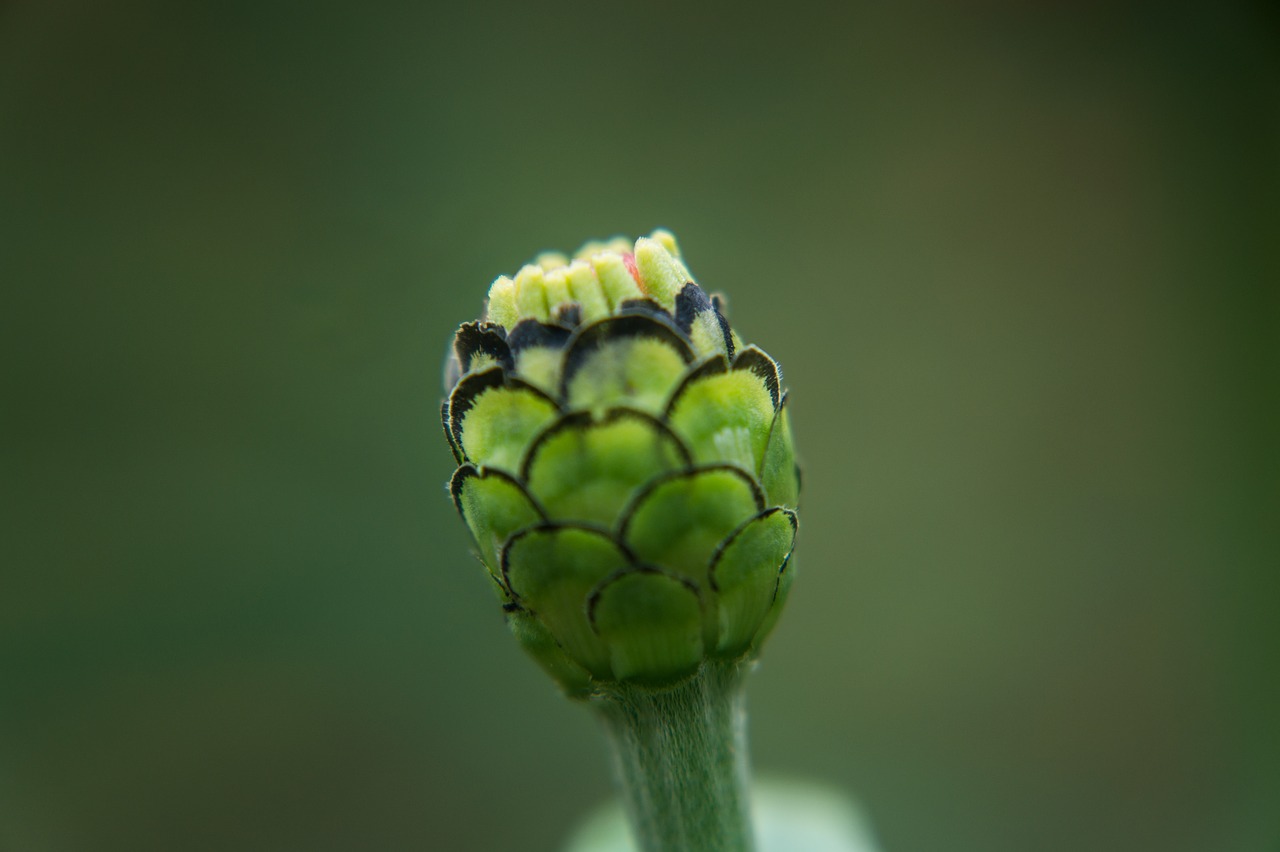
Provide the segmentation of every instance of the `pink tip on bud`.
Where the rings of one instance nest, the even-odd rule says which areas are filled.
[[[641,276],[634,253],[622,253],[622,257],[625,267],[642,291],[647,294],[648,290]]]

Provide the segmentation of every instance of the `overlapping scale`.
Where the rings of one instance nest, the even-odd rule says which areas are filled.
[[[567,654],[596,677],[610,677],[609,650],[588,623],[586,605],[590,593],[608,577],[631,564],[630,558],[607,533],[595,529],[555,524],[545,524],[528,528],[514,535],[503,550],[502,569],[504,580],[520,605],[536,613]]]
[[[787,601],[795,576],[796,570],[793,558],[788,558],[781,567],[777,580],[777,584],[772,603],[761,624],[754,635],[751,643],[753,648],[758,648],[773,630]]]
[[[675,301],[675,319],[678,327],[687,334],[696,352],[703,356],[719,354],[731,359],[735,353],[735,343],[728,323],[715,304],[700,287],[690,281],[678,294]]]
[[[512,534],[529,525],[545,520],[545,515],[518,479],[500,470],[492,468],[481,469],[471,464],[464,464],[455,473],[451,481],[450,490],[459,512],[472,534],[483,562],[493,576],[500,581],[500,565],[499,554],[503,545]]]
[[[505,606],[508,625],[520,645],[569,695],[584,697],[590,693],[593,681],[591,674],[568,655],[550,631],[541,621],[538,615],[513,604]]]
[[[519,377],[548,395],[556,395],[559,382],[563,348],[571,337],[571,329],[558,324],[531,319],[525,319],[518,323],[508,335],[508,341]]]
[[[484,371],[467,375],[459,383],[451,395],[447,411],[450,434],[466,460],[478,465],[498,467],[510,471],[518,470],[522,456],[536,434],[558,415],[558,406],[552,398],[521,379],[507,376],[502,367],[493,367]]]
[[[786,395],[784,395],[770,431],[769,439],[760,471],[760,481],[771,504],[797,508],[800,486],[800,478],[791,431]]]
[[[693,359],[693,353],[688,343],[673,326],[645,313],[631,313],[612,317],[579,330],[565,350],[560,381],[560,397],[568,410],[602,410],[621,404],[660,416],[671,392]]]
[[[540,434],[532,444],[521,467],[521,474],[531,493],[542,503],[551,517],[563,520],[611,525],[639,488],[665,473],[687,466],[689,457],[687,449],[663,422],[641,411],[615,408],[598,418],[588,410],[565,415]]]
[[[767,385],[755,371],[736,367],[730,371],[705,373],[681,385],[678,394],[668,405],[668,418],[673,428],[687,443],[696,462],[701,464],[724,463],[734,464],[753,474],[760,469],[775,414],[775,403]]]
[[[752,519],[731,534],[713,556],[709,570],[709,579],[718,603],[717,654],[735,656],[746,651],[773,603],[780,571],[790,556],[794,544],[797,527],[795,513],[781,508],[772,508]]]
[[[503,326],[488,322],[463,323],[456,335],[453,350],[453,356],[458,366],[459,375],[479,371],[488,367],[497,365],[507,370],[514,370],[515,366]]]
[[[731,532],[762,509],[762,496],[754,480],[735,467],[713,467],[672,474],[654,481],[639,495],[622,520],[619,536],[639,561],[660,566],[700,586],[704,584],[710,559],[718,546]]]
[[[703,655],[702,609],[697,587],[680,577],[672,576],[652,566],[638,566],[615,575],[601,585],[588,601],[589,616],[594,629],[609,649],[611,670],[616,679],[659,683],[684,676],[695,670]]]

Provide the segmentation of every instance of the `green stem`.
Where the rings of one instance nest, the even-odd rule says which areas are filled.
[[[669,689],[654,690],[628,685],[597,697],[595,703],[609,733],[625,805],[640,852],[751,852],[754,848],[749,810],[749,777],[742,663],[707,663],[693,678]]]

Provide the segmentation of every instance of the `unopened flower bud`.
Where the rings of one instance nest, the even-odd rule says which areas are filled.
[[[635,242],[588,243],[573,259],[549,253],[491,286],[485,317],[458,328],[447,368],[444,428],[458,464],[450,489],[520,643],[572,694],[586,694],[611,683],[666,684],[693,674],[706,659],[734,660],[755,654],[777,617],[791,581],[799,482],[780,368],[763,350],[742,342],[724,317],[722,299],[708,296],[691,278],[670,232],[661,231]]]

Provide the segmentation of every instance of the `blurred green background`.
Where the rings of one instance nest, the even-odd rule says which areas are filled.
[[[861,798],[888,852],[1276,850],[1280,845],[1280,541],[1277,293],[1280,282],[1280,26],[1264,5],[961,2],[858,5],[176,3],[52,1],[0,5],[0,337],[4,344],[0,622],[0,850],[19,852],[194,850],[553,850],[609,788],[604,744],[585,710],[565,703],[511,641],[444,490],[451,460],[438,426],[441,357],[452,329],[478,313],[488,282],[546,248],[571,249],[588,238],[672,227],[703,284],[730,293],[734,325],[784,363],[806,472],[799,584],[751,688],[754,763],[761,769],[828,780]]]

